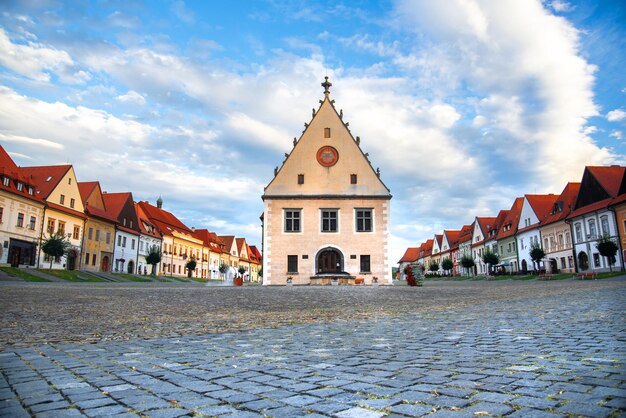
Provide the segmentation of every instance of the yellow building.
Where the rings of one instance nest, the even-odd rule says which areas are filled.
[[[106,272],[111,271],[113,260],[115,232],[115,226],[116,220],[107,213],[102,191],[99,182],[96,181],[92,182],[79,182],[78,185],[87,218],[85,225],[85,233],[83,237],[81,260],[81,270],[100,272]]]
[[[39,249],[38,267],[51,267],[55,269],[66,269],[73,270],[80,267],[80,260],[82,237],[86,217],[74,170],[71,165],[63,165],[59,166],[24,167],[20,169],[27,176],[32,179],[37,189],[35,193],[45,202],[43,230],[41,236],[42,241],[56,233],[61,233],[67,237],[71,245],[69,253],[60,258],[54,259],[50,265],[50,258]]]
[[[36,185],[31,178],[23,174],[22,170],[17,166],[1,145],[0,148],[0,264],[9,264],[14,267],[27,266],[34,266],[36,262],[38,240],[40,236],[44,210],[44,205],[42,200],[36,192]]]
[[[343,120],[343,112],[337,112],[334,103],[330,98],[330,82],[324,81],[324,98],[299,140],[294,140],[293,148],[264,191],[263,197],[264,203],[263,232],[264,236],[263,283],[267,285],[283,285],[290,281],[295,284],[354,283],[356,278],[364,279],[365,283],[392,284],[391,269],[388,258],[390,191],[381,181],[379,171],[373,169],[366,154],[361,150],[359,137],[354,138]]]

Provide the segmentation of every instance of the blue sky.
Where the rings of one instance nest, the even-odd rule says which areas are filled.
[[[0,141],[20,165],[74,164],[79,181],[99,180],[106,191],[132,191],[135,199],[153,201],[162,194],[165,207],[189,225],[247,237],[251,244],[260,244],[261,193],[281,161],[323,95],[320,83],[327,74],[333,83],[332,95],[375,167],[380,167],[383,179],[392,192],[392,259],[397,260],[407,246],[414,246],[444,229],[457,229],[477,216],[495,216],[500,209],[509,209],[515,197],[528,193],[560,193],[567,181],[579,181],[585,165],[626,164],[626,5],[618,1],[421,0],[328,2],[290,1],[188,2],[184,1],[4,1],[0,17]]]

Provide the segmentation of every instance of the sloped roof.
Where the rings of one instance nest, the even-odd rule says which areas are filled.
[[[506,209],[500,210],[492,225],[487,229],[486,236],[485,240],[488,241],[492,239],[496,238],[499,231],[510,211],[511,210]]]
[[[50,194],[59,183],[61,179],[65,176],[72,166],[70,165],[61,165],[57,166],[44,166],[22,167],[21,170],[24,175],[30,178],[40,192],[39,196],[43,199],[47,199]]]
[[[244,261],[248,261],[248,258],[247,258],[242,255],[244,248],[247,250],[247,246],[245,238],[235,238],[237,249],[240,259]]]
[[[419,253],[420,247],[409,247],[405,252],[405,253],[402,258],[398,261],[398,264],[404,262],[412,262],[416,261],[419,257]]]
[[[260,264],[262,261],[262,255],[257,246],[253,245],[251,246],[250,247],[251,251],[255,254],[257,259],[259,262]]]
[[[228,236],[218,236],[218,238],[222,241],[225,246],[225,253],[230,253],[230,251],[233,245],[234,239],[235,241],[235,236],[230,235]]]
[[[625,175],[626,167],[622,166],[588,166],[586,167],[611,197],[616,197],[619,193]]]
[[[145,235],[151,236],[158,239],[162,239],[162,236],[157,227],[152,223],[139,205],[135,203],[134,206],[139,226],[140,232]]]
[[[148,218],[160,231],[162,235],[171,235],[172,231],[178,231],[176,232],[192,235],[193,231],[184,224],[175,216],[171,213],[161,208],[152,205],[146,201],[139,201],[137,204]]]
[[[246,244],[246,249],[248,256],[248,260],[252,263],[258,263],[259,261],[256,255],[252,250],[250,246]]]
[[[98,181],[92,181],[90,182],[79,182],[77,183],[83,204],[83,205],[87,205],[87,200],[99,183]]]
[[[540,222],[544,219],[550,214],[554,204],[557,200],[559,196],[552,194],[548,194],[546,195],[525,195],[525,196],[532,208]]]
[[[427,257],[431,255],[432,255],[432,251],[434,240],[432,239],[428,239],[427,241],[420,246],[420,256],[422,251],[424,252],[423,257]]]
[[[515,200],[509,212],[501,226],[497,238],[499,240],[513,236],[517,232],[517,228],[521,214],[521,212],[523,205],[524,199],[523,197],[519,197],[515,199]],[[510,229],[506,230],[505,229],[506,226],[510,226]]]
[[[434,239],[435,239],[440,250],[441,252],[441,248],[443,239],[443,234],[435,234]]]
[[[0,189],[36,202],[41,202],[42,200],[41,194],[36,193],[36,186],[35,182],[25,175],[21,168],[18,167],[4,148],[0,144],[0,175],[8,177],[14,180],[21,181],[24,185],[22,191],[18,191],[16,184],[12,181],[9,186],[5,186],[1,180],[0,182]],[[28,192],[28,186],[33,186],[33,193],[31,196]]]
[[[461,230],[458,239],[458,243],[460,244],[472,240],[473,231],[474,227],[474,221],[472,224],[468,225],[464,225]]]
[[[450,247],[448,250],[442,250],[442,252],[444,252],[451,251],[457,247],[458,247],[459,241],[459,236],[461,232],[461,230],[444,230],[444,232],[443,232],[447,239],[448,243]]]
[[[569,215],[574,207],[581,184],[579,183],[569,182],[558,197],[553,206],[550,212],[541,222],[541,226],[548,225],[555,222],[563,220]]]
[[[477,242],[473,242],[472,245],[479,245],[483,243],[488,237],[488,233],[489,229],[493,227],[495,224],[497,217],[476,217],[475,223],[477,221],[482,234],[483,239]],[[473,234],[473,229],[472,232]]]
[[[105,192],[103,195],[103,199],[105,203],[106,209],[108,214],[116,219],[118,219],[121,212],[128,199],[132,200],[132,194],[129,192],[109,193]]]

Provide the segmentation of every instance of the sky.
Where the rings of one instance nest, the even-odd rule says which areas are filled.
[[[459,229],[477,216],[495,216],[525,193],[560,193],[568,181],[580,181],[585,165],[626,164],[626,4],[622,1],[510,0],[285,1],[269,0],[224,2],[190,1],[103,1],[4,0],[0,9],[0,141],[19,166],[73,164],[79,181],[99,180],[105,192],[131,191],[135,199],[153,202],[162,195],[165,207],[189,226],[246,237],[250,244],[261,245],[262,191],[309,120],[324,92],[320,84],[327,74],[332,83],[331,96],[363,148],[391,191],[391,262],[399,260],[407,246],[416,246],[445,229]]]

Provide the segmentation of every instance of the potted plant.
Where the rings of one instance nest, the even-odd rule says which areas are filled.
[[[286,285],[288,286],[292,286],[293,278],[292,276],[288,276],[286,280]]]
[[[372,284],[373,286],[377,286],[379,285],[378,281],[378,277],[377,276],[373,276],[372,279]]]
[[[245,271],[245,269],[244,268],[240,266],[240,267],[238,270],[240,274],[235,276],[233,280],[234,287],[235,286],[242,286],[243,284],[243,276],[241,272],[243,268],[244,273]]]

